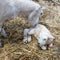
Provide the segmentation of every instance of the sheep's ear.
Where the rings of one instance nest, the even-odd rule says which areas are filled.
[[[42,10],[45,10],[47,8],[42,6],[42,8],[41,6]]]
[[[34,34],[34,29],[32,29],[27,33],[30,35]]]

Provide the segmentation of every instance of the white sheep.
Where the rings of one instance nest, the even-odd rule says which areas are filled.
[[[35,28],[27,29],[24,30],[24,37],[23,42],[25,42],[26,43],[31,41],[31,35],[34,35],[38,41],[38,45],[42,48],[40,49],[46,50],[47,49],[47,45],[49,45],[49,47],[53,47],[54,39],[55,39],[50,32],[44,25],[38,24],[38,26],[37,24]]]
[[[9,20],[13,18],[14,18],[22,13],[23,13],[28,16],[28,23],[30,23],[31,27],[34,27],[37,23],[38,25],[39,20],[39,16],[43,13],[43,8],[37,3],[31,0],[0,0],[0,31],[3,36],[6,37],[8,35],[4,32],[6,31],[2,28],[2,25],[4,21],[9,19]]]

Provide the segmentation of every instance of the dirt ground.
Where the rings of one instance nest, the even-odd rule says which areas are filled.
[[[60,6],[59,6],[55,4],[50,1],[40,1],[39,4],[48,8],[45,10],[44,11],[44,12],[40,19],[40,23],[44,24],[50,31],[55,38],[54,47],[53,48],[49,48],[49,49],[45,51],[41,50],[37,43],[37,41],[32,35],[32,41],[29,43],[25,44],[22,42],[23,36],[23,32],[24,28],[29,28],[29,24],[26,24],[25,20],[26,19],[22,17],[18,18],[20,17],[16,17],[16,19],[9,21],[4,23],[4,27],[8,35],[8,37],[9,38],[5,39],[1,37],[0,36],[0,40],[3,40],[4,42],[4,47],[2,48],[0,48],[0,60],[60,60]]]

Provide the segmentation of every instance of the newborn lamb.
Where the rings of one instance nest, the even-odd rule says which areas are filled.
[[[54,39],[55,39],[50,32],[44,25],[38,24],[38,26],[37,24],[35,28],[27,29],[24,30],[24,37],[23,42],[27,42],[26,43],[31,41],[31,35],[34,35],[38,41],[38,45],[42,48],[40,49],[46,50],[47,48],[47,44],[49,47],[53,47]]]

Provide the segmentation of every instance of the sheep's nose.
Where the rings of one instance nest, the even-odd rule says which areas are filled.
[[[38,44],[40,44],[39,41]]]
[[[41,14],[42,16],[42,13]]]

